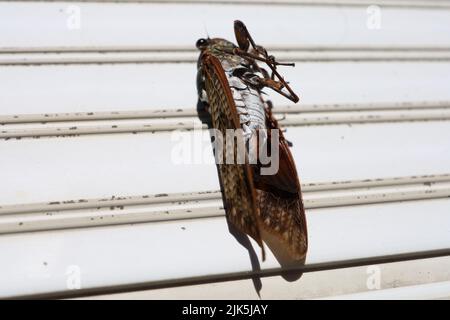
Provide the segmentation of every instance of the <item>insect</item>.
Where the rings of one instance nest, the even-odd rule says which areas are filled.
[[[256,45],[246,27],[241,21],[236,20],[233,25],[238,46],[224,39],[216,38],[199,39],[195,46],[201,51],[198,62],[197,85],[199,100],[199,114],[206,114],[211,127],[224,133],[228,129],[242,129],[242,135],[238,137],[247,144],[245,163],[218,163],[218,169],[227,219],[239,230],[249,235],[261,246],[263,261],[265,257],[263,242],[281,245],[290,259],[300,260],[305,258],[307,250],[307,228],[300,184],[295,164],[288,145],[272,112],[272,103],[265,99],[263,89],[270,88],[294,102],[298,102],[298,97],[277,71],[277,67],[281,65],[294,66],[288,63],[280,63],[261,46]],[[273,175],[264,175],[259,171],[263,166],[259,160],[254,163],[249,162],[252,137],[257,136],[256,150],[264,146],[270,147],[276,130],[278,137],[275,141],[278,151],[279,170]],[[271,74],[257,63],[264,63],[269,67]]]

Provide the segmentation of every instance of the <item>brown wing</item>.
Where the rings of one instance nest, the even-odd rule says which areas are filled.
[[[221,183],[226,213],[228,220],[241,231],[251,236],[261,246],[264,260],[264,251],[258,224],[258,216],[256,202],[256,195],[254,186],[252,173],[248,164],[228,164],[224,163],[219,165],[219,176]],[[211,116],[212,126],[224,135],[227,129],[239,129],[240,125],[233,97],[223,68],[219,60],[215,57],[209,54],[204,54],[202,62],[203,70],[205,78],[205,87],[208,97]],[[226,139],[223,139],[223,150],[226,150]],[[237,147],[235,143],[234,154],[236,160]]]
[[[257,200],[260,211],[260,223],[264,235],[268,233],[272,239],[276,240],[285,248],[292,259],[299,260],[303,259],[306,255],[308,245],[307,232],[307,227],[299,179],[294,161],[285,138],[280,129],[279,153],[280,157],[279,162],[279,169],[278,173],[272,176],[266,176],[258,175],[258,171],[254,173],[257,190]],[[270,129],[279,129],[278,123],[269,111],[266,112],[267,125],[270,134]],[[269,242],[264,236],[262,240]]]

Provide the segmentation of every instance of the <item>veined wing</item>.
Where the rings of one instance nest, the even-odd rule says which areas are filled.
[[[251,236],[261,246],[264,260],[264,251],[259,228],[258,217],[258,208],[256,204],[256,191],[254,185],[252,172],[248,164],[238,164],[234,160],[233,163],[227,164],[223,162],[219,165],[219,172],[224,200],[225,208],[228,220],[241,231]],[[205,88],[207,93],[209,104],[209,108],[213,128],[218,129],[224,136],[227,129],[241,129],[234,100],[223,68],[219,60],[211,54],[205,54],[202,59],[202,63],[205,82]],[[234,147],[234,159],[237,159],[237,146],[235,142]],[[226,140],[224,137],[223,141],[223,150],[227,150],[226,145]]]
[[[286,141],[280,129],[279,134],[279,170],[275,175],[269,176],[259,175],[255,172],[255,181],[257,189],[257,201],[259,208],[260,220],[260,229],[262,233],[263,240],[267,242],[270,247],[270,242],[274,243],[288,253],[289,257],[295,260],[300,260],[306,257],[308,245],[307,226],[301,190],[300,183],[293,158]],[[266,112],[267,126],[269,130],[269,136],[272,129],[279,129],[278,123],[270,112]],[[272,141],[269,137],[268,142]]]

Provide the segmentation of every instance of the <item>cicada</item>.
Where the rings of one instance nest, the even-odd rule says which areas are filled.
[[[241,163],[218,163],[218,170],[227,220],[239,230],[249,235],[261,246],[263,261],[265,257],[263,241],[271,247],[281,247],[290,259],[301,260],[305,258],[307,250],[307,227],[300,184],[295,164],[289,148],[289,143],[285,138],[272,112],[272,103],[266,99],[263,89],[269,88],[297,103],[299,99],[288,84],[278,72],[277,66],[294,64],[280,63],[273,56],[269,55],[264,47],[256,45],[246,27],[241,21],[234,21],[234,28],[237,44],[220,38],[202,38],[197,41],[196,46],[200,51],[198,63],[197,88],[199,99],[200,113],[206,113],[211,127],[222,132],[231,129],[240,129],[243,133],[236,139],[242,139],[245,145],[245,161]],[[251,163],[250,150],[259,150],[263,146],[272,148],[274,143],[278,149],[278,171],[270,175],[260,174],[264,165],[257,159]],[[263,63],[270,69],[270,73],[259,65]],[[234,155],[237,152],[234,146]]]

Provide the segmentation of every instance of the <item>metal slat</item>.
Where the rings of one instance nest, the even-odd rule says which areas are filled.
[[[200,193],[152,195],[129,197],[119,197],[112,199],[87,199],[36,204],[9,206],[0,207],[0,234],[73,228],[149,222],[155,222],[216,217],[225,215],[220,192],[200,192]],[[310,184],[313,190],[304,185],[304,201],[306,209],[311,209],[404,201],[412,200],[435,199],[450,197],[450,174],[433,176],[411,177],[403,177],[380,180],[333,182],[318,184]],[[337,189],[342,185],[346,189]],[[348,187],[353,184],[353,188]]]
[[[32,202],[43,202],[99,198],[153,194],[218,190],[219,185],[210,142],[205,140],[201,147],[204,157],[196,160],[192,156],[181,162],[172,156],[173,149],[182,141],[190,141],[199,136],[189,132],[179,132],[182,140],[174,141],[169,131],[156,134],[104,135],[83,136],[66,139],[44,138],[0,141],[1,155],[0,161],[2,165],[1,180],[9,187],[3,189],[0,197],[2,205]],[[443,147],[450,128],[447,122],[417,122],[400,125],[393,124],[296,127],[289,128],[285,135],[295,146],[291,149],[298,166],[299,174],[303,182],[317,182],[372,179],[401,176],[445,173],[449,172],[448,149]],[[386,135],[390,139],[380,139],[380,132]],[[23,172],[18,177],[14,172]],[[187,152],[192,153],[191,147]]]
[[[15,33],[16,37],[2,37],[3,48],[29,48],[35,46],[49,47],[102,46],[145,46],[164,47],[173,45],[193,47],[198,38],[206,35],[204,24],[212,36],[220,36],[232,39],[232,22],[236,17],[235,10],[228,1],[210,2],[180,2],[175,5],[169,2],[138,4],[131,2],[119,5],[112,3],[108,4],[90,3],[85,1],[72,3],[81,9],[82,15],[89,15],[89,23],[82,23],[83,38],[78,36],[79,29],[72,30],[66,21],[69,14],[65,11],[70,8],[71,3],[56,2],[28,3],[2,3],[2,20],[9,26],[8,30]],[[242,18],[255,33],[255,40],[266,46],[294,44],[317,46],[365,46],[378,45],[386,47],[399,45],[422,46],[450,46],[449,42],[445,35],[448,31],[448,9],[440,10],[433,6],[426,10],[409,10],[410,6],[404,5],[400,11],[388,5],[382,7],[383,27],[375,32],[368,28],[364,18],[369,15],[364,9],[375,3],[370,1],[362,2],[352,0],[348,3],[322,6],[314,6],[315,1],[310,0],[311,6],[296,5],[284,6],[283,3],[271,2],[273,6],[252,2],[239,2],[242,6]],[[163,18],[168,9],[176,16],[183,15],[183,27],[173,28],[173,22]],[[24,28],[14,22],[14,15],[29,14],[31,28]],[[253,14],[255,4],[259,4],[258,15]],[[320,28],[310,28],[317,25],[317,21],[322,21]],[[264,21],[272,21],[269,28]],[[48,38],[48,30],[52,30],[52,36]],[[422,0],[422,5],[431,3]],[[406,23],[395,23],[400,19]],[[153,31],[163,29],[163,33]],[[418,1],[409,1],[414,5]],[[347,21],[354,21],[350,26]],[[109,32],[105,32],[106,25]]]
[[[148,63],[195,63],[198,58],[198,51],[183,49],[179,51],[165,51],[161,49],[156,51],[147,51],[143,48],[128,52],[121,48],[118,48],[114,51],[84,52],[79,49],[74,48],[72,49],[68,48],[67,51],[55,52],[48,52],[20,53],[25,49],[19,49],[17,53],[0,53],[0,66],[41,65],[95,64]],[[383,62],[392,61],[450,61],[450,48],[430,48],[419,50],[404,49],[400,48],[396,50],[391,49],[386,51],[378,50],[347,50],[331,49],[318,51],[306,48],[302,50],[292,50],[288,51],[270,50],[269,52],[275,56],[280,61],[307,62],[331,62],[348,61],[346,62],[377,61]],[[11,49],[4,49],[4,51],[11,51]]]
[[[290,282],[278,276],[261,278],[262,288],[259,293],[255,289],[252,280],[248,279],[183,286],[155,289],[96,295],[80,297],[82,299],[203,299],[214,299],[225,300],[229,298],[231,291],[234,299],[313,299],[362,293],[373,290],[382,290],[390,288],[415,286],[429,283],[431,278],[433,282],[444,282],[449,280],[450,257],[440,257],[438,258],[412,260],[367,266],[361,266],[329,270],[318,272],[304,273],[299,281]],[[374,286],[372,282],[368,284],[368,278],[375,272],[380,271],[379,286]]]
[[[45,55],[46,54],[54,55],[59,54],[104,54],[111,53],[115,54],[126,53],[138,53],[167,54],[189,54],[196,53],[198,58],[199,51],[192,45],[177,45],[173,43],[169,45],[88,45],[66,46],[57,45],[51,46],[36,46],[28,47],[22,46],[0,47],[0,54],[7,56],[10,54],[16,54],[20,55],[31,54]],[[450,47],[445,45],[436,44],[419,46],[406,44],[402,45],[394,44],[392,46],[374,45],[322,45],[282,44],[269,44],[263,46],[268,50],[274,52],[282,52],[286,54],[300,52],[312,52],[316,53],[331,52],[341,53],[352,52],[386,53],[393,52],[445,52],[450,51]]]
[[[417,8],[438,9],[446,9],[450,8],[450,3],[440,0],[431,0],[427,1],[419,0],[232,0],[230,1],[220,0],[139,0],[68,0],[64,2],[85,3],[139,3],[188,4],[198,4],[221,5],[263,5],[286,6],[358,6],[356,7],[365,6],[376,5],[395,8],[409,8],[413,9]],[[26,2],[54,2],[58,0],[12,0],[11,2],[17,1]]]
[[[60,124],[55,124],[56,120],[69,118],[87,120],[92,113],[82,113],[79,117],[71,115],[48,115],[52,120],[48,125],[46,122],[23,126],[15,125],[13,121],[20,121],[21,117],[9,116],[4,117],[7,122],[0,128],[0,139],[49,136],[63,137],[67,136],[93,134],[131,133],[144,132],[154,132],[182,130],[207,129],[207,126],[202,124],[197,117],[188,118],[184,116],[193,112],[188,110],[183,112],[180,108],[179,114],[185,117],[176,117],[173,112],[167,112],[167,119],[149,117],[149,120],[142,117],[152,112],[125,113],[130,119],[114,119],[94,124],[83,122],[72,122]],[[303,112],[298,114],[277,112],[276,116],[279,120],[281,126],[285,127],[319,125],[350,124],[364,124],[394,122],[429,121],[439,121],[450,120],[450,108],[432,108],[426,107],[422,109],[417,108],[409,110],[401,109],[397,110],[393,109],[381,111],[350,111],[328,112]],[[133,114],[137,121],[123,121],[130,120]],[[27,115],[22,118],[27,119]],[[34,119],[39,118],[34,115]]]
[[[156,119],[197,117],[197,110],[186,107],[180,107],[180,108],[148,110],[132,110],[96,112],[49,113],[39,114],[26,114],[0,115],[0,124],[30,123],[80,121],[107,120],[149,119]],[[450,101],[422,101],[417,102],[391,102],[379,103],[313,104],[286,105],[276,106],[274,110],[275,114],[298,114],[320,112],[344,112],[367,111],[391,111],[414,110],[420,110],[424,111],[436,109],[445,109],[450,108]]]
[[[29,204],[24,204],[0,206],[0,215],[33,212],[42,212],[55,211],[74,210],[103,207],[112,207],[142,205],[167,204],[213,200],[217,200],[221,199],[221,193],[218,191],[209,191],[189,193],[160,194],[152,195],[129,196],[93,199],[82,199]],[[302,188],[303,192],[322,192],[326,191],[356,189],[391,187],[407,185],[418,185],[420,184],[429,185],[442,182],[450,182],[450,174],[437,174],[435,175],[424,175],[386,178],[341,181],[321,182],[302,184]]]
[[[322,209],[315,214],[311,211],[307,214],[310,236],[310,249],[306,263],[281,267],[269,251],[266,261],[257,268],[252,268],[247,249],[243,247],[230,235],[223,217],[85,229],[3,235],[0,239],[0,256],[5,272],[0,278],[4,285],[0,289],[0,296],[8,297],[48,295],[63,296],[156,288],[265,276],[278,275],[289,270],[307,272],[450,255],[448,232],[446,225],[449,200],[435,200],[406,202],[362,207],[330,208]],[[67,290],[65,271],[72,265],[80,266],[82,290]],[[17,248],[27,254],[28,264],[18,263],[18,257],[13,255]],[[29,267],[34,267],[34,277],[27,277],[28,281],[18,281],[29,274]],[[417,236],[418,230],[428,235],[425,239]],[[56,250],[57,256],[50,254]],[[93,259],[101,254],[101,259]],[[427,218],[422,214],[427,211]]]
[[[149,64],[145,65],[88,65],[24,67],[5,67],[0,74],[0,81],[4,84],[0,93],[0,99],[7,102],[2,105],[2,119],[4,115],[71,113],[81,112],[88,113],[95,112],[152,110],[187,108],[193,109],[196,103],[195,74],[195,65],[181,64]],[[446,85],[449,76],[450,64],[420,63],[385,64],[363,63],[359,64],[335,63],[322,63],[318,65],[309,64],[283,69],[283,75],[301,96],[301,102],[297,107],[329,105],[333,104],[344,105],[354,102],[360,107],[369,106],[378,102],[395,107],[403,102],[409,102],[414,105],[450,100],[450,95]],[[276,109],[289,103],[284,97],[266,90]],[[98,88],[96,94],[92,95],[92,88]],[[47,94],[49,88],[58,88]],[[347,81],[340,80],[344,73]],[[177,94],[168,93],[175,88]],[[131,81],[122,81],[125,76]],[[19,92],[14,89],[18,87],[23,89]],[[360,86],[361,90],[355,90],[355,86]],[[420,76],[426,72],[427,77]],[[428,86],[431,81],[434,85]]]

